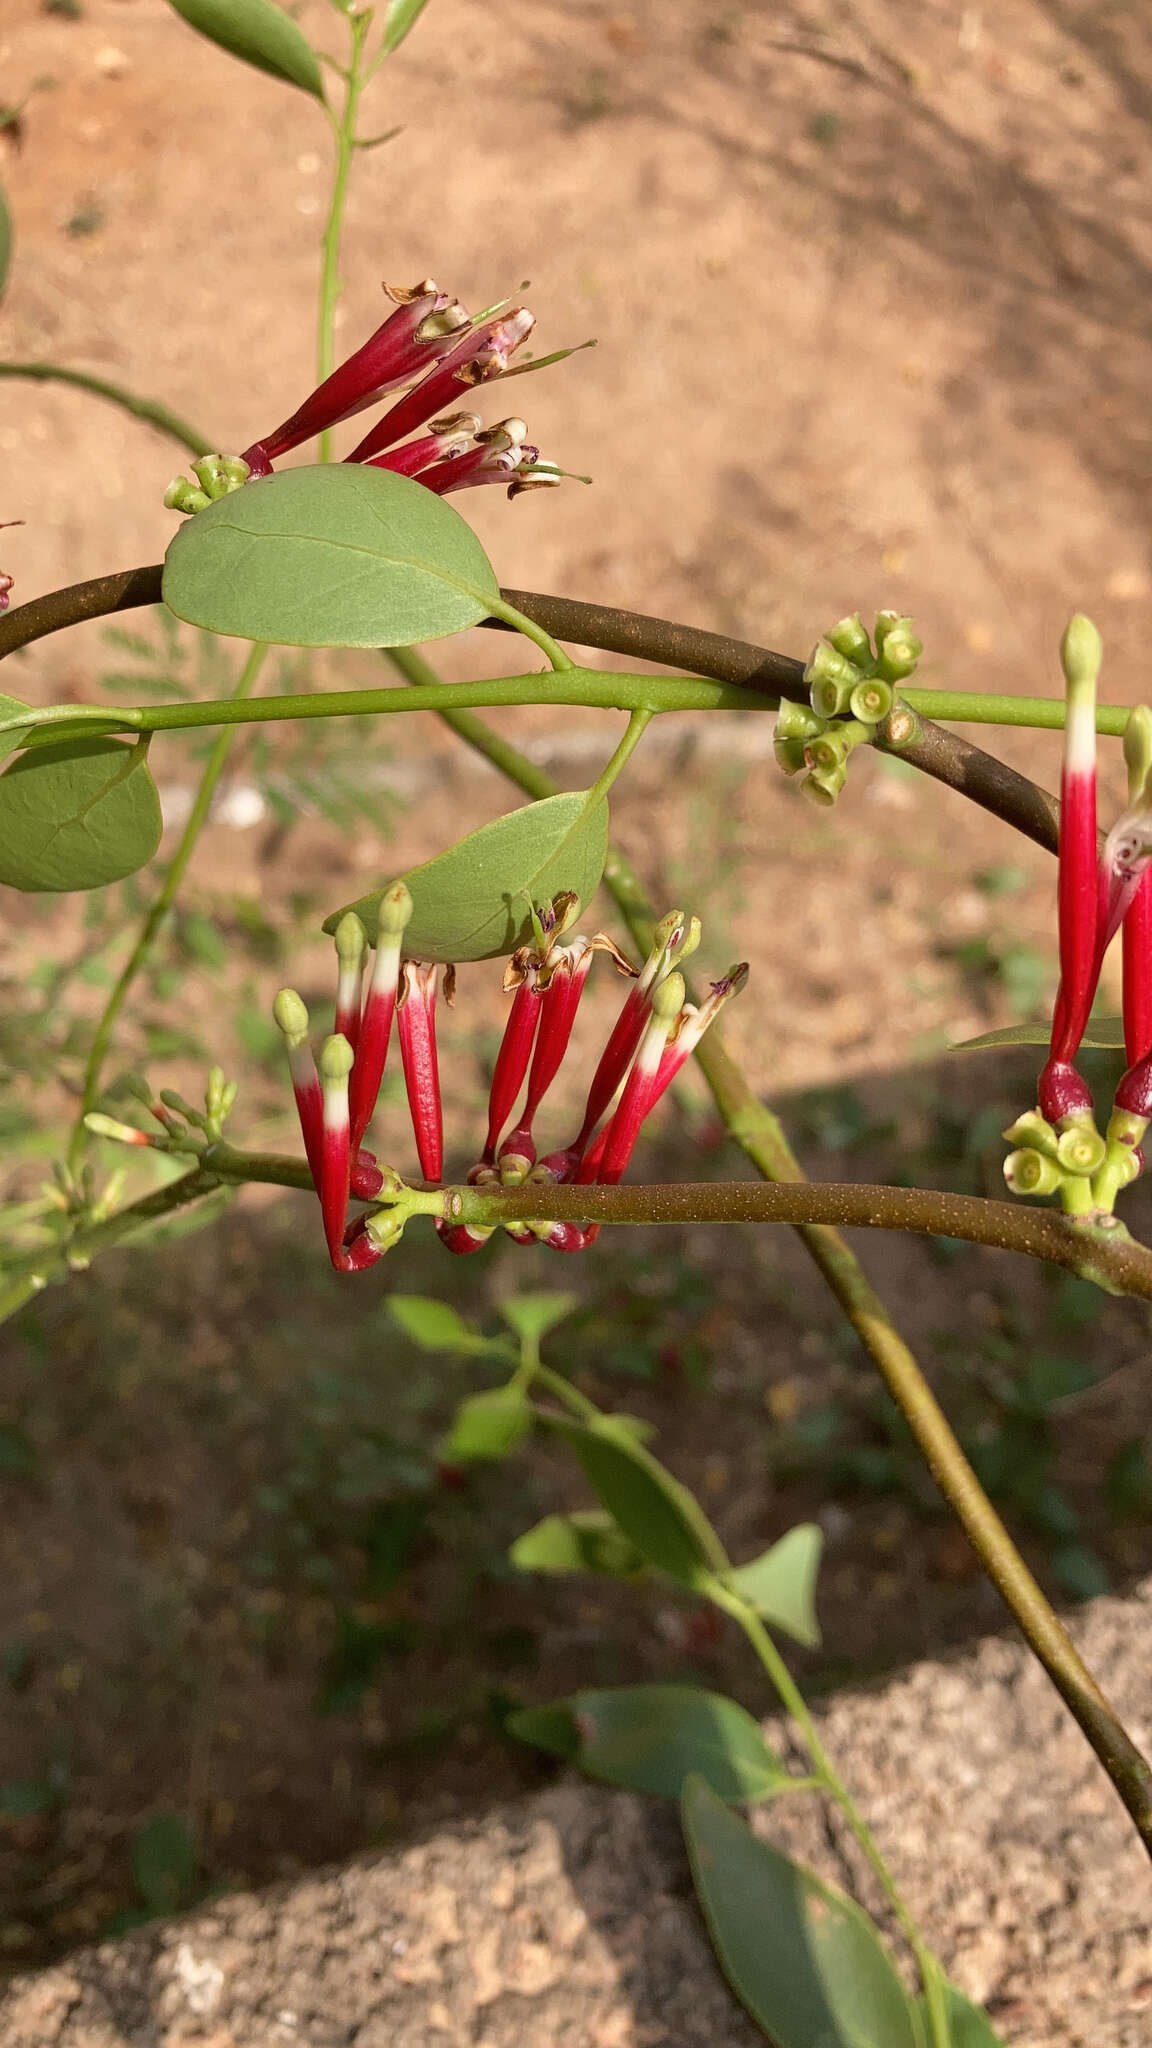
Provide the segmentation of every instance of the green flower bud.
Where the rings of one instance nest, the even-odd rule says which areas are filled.
[[[1058,1165],[1034,1148],[1022,1148],[1011,1153],[1004,1163],[1004,1178],[1011,1193],[1022,1196],[1043,1196],[1053,1194],[1061,1184],[1063,1176]]]
[[[368,949],[367,933],[362,922],[355,912],[349,911],[339,922],[334,936],[336,949],[340,963],[355,968],[360,965]]]
[[[1057,1160],[1067,1173],[1080,1177],[1088,1177],[1095,1173],[1104,1162],[1107,1150],[1105,1141],[1092,1125],[1077,1123],[1061,1132],[1057,1145]]]
[[[192,471],[209,499],[215,500],[231,493],[247,482],[250,472],[248,464],[239,457],[225,457],[219,454],[211,454],[200,458],[191,464]]]
[[[894,701],[894,692],[890,683],[878,676],[862,680],[850,693],[849,707],[854,718],[865,724],[875,725],[888,716]]]
[[[873,657],[868,634],[857,613],[845,617],[832,628],[826,637],[836,651],[859,668],[870,667]]]
[[[666,976],[653,992],[651,1002],[652,1014],[662,1020],[673,1020],[682,1008],[686,998],[686,985],[683,975],[676,970]]]
[[[1067,683],[1072,687],[1094,688],[1098,680],[1103,658],[1103,643],[1098,629],[1085,615],[1077,613],[1073,616],[1064,632],[1060,645],[1060,659]]]
[[[273,1004],[273,1016],[277,1026],[290,1044],[294,1042],[299,1043],[305,1039],[308,1031],[309,1018],[307,1008],[296,991],[286,988],[278,993]]]
[[[410,921],[414,910],[413,901],[405,883],[399,880],[383,893],[379,902],[377,914],[377,940],[398,940]]]
[[[204,509],[211,501],[208,495],[191,483],[186,476],[178,476],[172,480],[165,492],[163,502],[166,508],[176,510],[184,514],[192,514]]]
[[[806,798],[819,807],[829,807],[834,804],[846,782],[846,769],[841,765],[836,769],[824,771],[817,769],[812,770],[798,785]]]
[[[851,692],[860,678],[858,670],[824,640],[816,645],[804,672],[804,680],[809,686],[812,709],[820,718],[831,718],[846,709]]]
[[[903,680],[914,672],[923,650],[923,643],[915,633],[910,619],[901,618],[894,623],[887,633],[877,664],[877,674],[890,684]]]
[[[325,1083],[337,1083],[345,1080],[351,1071],[354,1060],[353,1049],[342,1034],[334,1034],[325,1039],[318,1061],[318,1067],[321,1078]]]
[[[845,738],[839,731],[831,730],[814,738],[807,743],[805,750],[806,766],[822,774],[835,773],[843,768],[849,749]]]
[[[776,738],[774,742],[774,753],[777,764],[785,775],[792,776],[802,772],[807,765],[804,741],[800,739]]]
[[[821,730],[821,720],[814,715],[808,706],[787,698],[781,698],[773,736],[778,740],[796,739],[803,740],[813,736]]]
[[[1034,1148],[1049,1158],[1056,1159],[1058,1155],[1058,1134],[1036,1109],[1022,1115],[1001,1134],[1009,1144]]]

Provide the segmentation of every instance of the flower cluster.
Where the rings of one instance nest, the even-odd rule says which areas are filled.
[[[484,1151],[466,1177],[473,1187],[525,1187],[525,1221],[505,1226],[516,1241],[573,1253],[594,1243],[599,1226],[530,1221],[532,1185],[617,1183],[629,1163],[641,1127],[726,1001],[742,987],[748,967],[741,962],[713,985],[701,1006],[687,1002],[680,965],[699,945],[700,921],[673,910],[657,927],[643,968],[636,970],[607,936],[574,933],[580,901],[567,892],[533,914],[533,940],[513,953],[503,981],[512,1003],[492,1077]],[[439,967],[406,957],[402,941],[413,910],[409,890],[399,881],[381,896],[373,958],[364,924],[353,911],[342,917],[335,936],[338,964],[335,1028],[315,1061],[308,1040],[308,1012],[296,991],[284,989],[276,997],[273,1014],[284,1037],[306,1154],[318,1195],[329,1254],[338,1271],[355,1271],[375,1263],[391,1240],[387,1218],[369,1214],[347,1221],[351,1196],[369,1202],[398,1183],[362,1142],[376,1105],[394,1019],[421,1170],[427,1182],[440,1183],[443,1167],[443,1122],[435,1027]],[[539,1157],[533,1132],[537,1113],[565,1058],[585,982],[596,952],[606,952],[631,985],[593,1076],[580,1129],[565,1147]],[[443,1244],[456,1254],[479,1250],[493,1231],[436,1220]],[[443,969],[445,998],[454,1000],[454,969]]]
[[[1058,1194],[1068,1213],[1114,1226],[1112,1211],[1117,1192],[1140,1174],[1144,1161],[1139,1147],[1152,1115],[1152,714],[1142,706],[1130,713],[1124,737],[1130,801],[1098,849],[1096,771],[1096,692],[1103,651],[1099,633],[1089,619],[1077,614],[1068,625],[1061,646],[1067,705],[1061,786],[1058,897],[1060,975],[1048,1059],[1039,1077],[1037,1110],[1018,1120],[1004,1135],[1016,1147],[1004,1166],[1009,1189],[1018,1194]],[[1096,1128],[1091,1091],[1076,1067],[1107,950],[1117,933],[1122,931],[1124,1040],[1128,1066],[1116,1091],[1113,1110],[1103,1136]]]
[[[247,482],[271,475],[276,461],[305,442],[360,413],[391,393],[412,385],[378,420],[344,460],[386,469],[414,478],[437,494],[492,483],[506,484],[510,498],[527,489],[555,485],[562,474],[555,465],[541,462],[539,448],[528,443],[526,422],[513,416],[485,429],[478,413],[457,409],[467,393],[496,379],[545,366],[541,361],[509,366],[535,325],[534,315],[524,307],[490,309],[476,318],[428,278],[411,288],[383,287],[396,308],[372,336],[327,378],[286,421],[235,457],[206,456],[192,466],[196,484],[181,476],[170,485],[164,501],[172,509],[190,513]],[[545,360],[550,363],[573,351],[563,350]]]
[[[782,697],[774,734],[775,759],[785,775],[801,777],[798,787],[810,801],[823,808],[835,803],[845,784],[849,755],[856,746],[874,740],[879,722],[891,719],[895,702],[895,686],[913,674],[924,648],[909,617],[887,609],[877,612],[872,640],[857,613],[843,618],[817,643],[803,672],[811,707]]]

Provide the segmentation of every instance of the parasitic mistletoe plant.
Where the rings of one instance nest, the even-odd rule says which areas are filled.
[[[371,1298],[406,1222],[427,1218],[449,1252],[480,1255],[497,1234],[538,1251],[587,1252],[606,1228],[700,1220],[796,1226],[1008,1608],[1099,1757],[1152,1855],[1152,1774],[1015,1549],[900,1334],[837,1231],[842,1224],[936,1233],[1051,1261],[1112,1291],[1152,1300],[1152,1255],[1114,1216],[1116,1195],[1138,1176],[1152,1108],[1152,714],[1097,707],[1100,637],[1078,616],[1062,643],[1068,701],[973,699],[916,687],[921,645],[910,618],[885,610],[870,633],[853,613],[820,638],[808,662],[659,619],[503,588],[478,538],[446,497],[482,485],[556,488],[565,473],[531,444],[522,418],[482,419],[483,388],[572,355],[526,356],[533,314],[507,300],[474,316],[430,279],[389,291],[393,310],[341,365],[332,346],[342,221],[364,93],[422,13],[424,0],[392,0],[384,11],[334,0],[348,49],[324,62],[274,0],[170,0],[190,27],[311,98],[334,138],[333,195],[322,248],[317,386],[284,423],[227,455],[161,405],[61,366],[0,364],[7,377],[58,375],[148,419],[195,458],[163,502],[183,517],[163,561],[11,604],[12,575],[0,573],[0,657],[77,622],[147,604],[246,651],[229,696],[110,706],[0,699],[0,885],[28,892],[92,891],[149,869],[163,825],[149,755],[158,735],[209,728],[216,734],[190,814],[90,1039],[75,1123],[48,1202],[7,1211],[0,1312],[10,1317],[103,1252],[243,1184],[270,1183],[314,1196],[331,1264]],[[842,798],[857,747],[893,752],[1058,854],[1059,993],[1036,1102],[1009,1129],[1008,1187],[1029,1206],[922,1189],[807,1183],[778,1123],[724,1046],[715,1020],[757,962],[732,966],[693,1000],[685,972],[700,943],[700,920],[677,907],[658,922],[636,875],[610,840],[609,794],[655,717],[736,709],[773,718],[776,761],[816,805]],[[778,2048],[981,2048],[999,2037],[926,1944],[794,1681],[776,1637],[812,1644],[819,1530],[803,1525],[759,1558],[734,1565],[695,1498],[657,1460],[628,1419],[604,1414],[539,1352],[549,1316],[521,1318],[509,1385],[463,1404],[468,1433],[495,1456],[546,1430],[573,1451],[598,1505],[527,1531],[512,1553],[523,1568],[662,1575],[738,1623],[799,1734],[809,1764],[791,1773],[733,1701],[693,1686],[590,1692],[518,1715],[513,1731],[611,1782],[679,1797],[697,1887],[720,1962],[755,2023]],[[286,987],[273,1002],[303,1140],[299,1155],[267,1155],[226,1137],[238,1087],[213,1068],[200,1107],[133,1074],[127,1088],[147,1118],[128,1123],[104,1078],[111,1046],[179,893],[237,730],[352,717],[377,720],[431,710],[530,800],[328,918],[338,963],[333,1029],[314,1052],[303,998]],[[491,1072],[487,1128],[447,1182],[435,1013],[464,973],[502,961],[508,1021]],[[641,1130],[691,1057],[757,1179],[676,1185],[626,1181]],[[865,1851],[917,1974],[914,1986],[862,1909],[772,1846],[771,1803],[782,1795],[830,1797]],[[476,710],[542,704],[610,708],[629,714],[620,745],[587,790],[562,791]],[[573,1127],[542,1152],[538,1119],[565,1060],[596,954],[628,984]],[[1103,1134],[1077,1064],[1108,944],[1123,933],[1125,1071]],[[393,674],[377,688],[255,694],[269,648],[380,649]],[[949,730],[968,719],[1066,727],[1061,803]],[[482,624],[512,631],[548,667],[445,685],[416,647]],[[404,1179],[373,1120],[395,1033],[420,1172]],[[1096,828],[1096,731],[1123,736],[1131,803],[1100,845]],[[91,1138],[167,1156],[166,1177],[141,1197],[96,1173]],[[562,642],[642,657],[673,674],[579,666]],[[621,938],[579,928],[602,881],[622,921]],[[331,461],[333,430],[388,401],[342,462]],[[317,460],[278,467],[314,441]],[[738,1809],[765,1806],[754,1828]]]

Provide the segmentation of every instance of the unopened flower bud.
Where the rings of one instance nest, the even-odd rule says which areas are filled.
[[[868,634],[857,613],[848,616],[838,622],[826,636],[831,645],[839,654],[859,668],[864,668],[872,663],[872,651]]]
[[[809,685],[812,710],[821,718],[831,718],[840,714],[847,708],[851,692],[860,679],[859,671],[827,642],[822,640],[815,647],[804,672],[804,680]]]
[[[210,454],[193,462],[191,468],[201,487],[210,500],[216,500],[235,491],[248,481],[251,473],[248,463],[240,456],[226,457],[219,454]]]
[[[877,663],[877,676],[890,683],[904,680],[913,673],[923,652],[923,643],[912,629],[911,620],[902,618],[897,620],[885,636]]]
[[[1011,1153],[1004,1163],[1004,1177],[1009,1190],[1014,1194],[1022,1196],[1045,1196],[1054,1193],[1062,1183],[1063,1175],[1055,1161],[1033,1148],[1022,1148]]]
[[[1057,1146],[1057,1162],[1067,1172],[1080,1177],[1090,1177],[1103,1164],[1106,1152],[1105,1141],[1094,1127],[1087,1123],[1074,1122],[1059,1135]]]
[[[1060,644],[1060,658],[1066,681],[1071,688],[1096,689],[1103,658],[1103,644],[1099,631],[1090,619],[1079,613],[1073,616],[1066,628]]]
[[[826,808],[833,805],[845,785],[846,773],[844,765],[828,770],[813,770],[801,780],[799,787],[803,795],[816,806]]]
[[[178,476],[172,480],[165,492],[163,500],[165,507],[187,515],[203,510],[211,501],[206,493],[191,483],[186,476]]]
[[[296,991],[286,988],[278,993],[273,1004],[273,1016],[278,1027],[290,1044],[294,1041],[299,1043],[306,1039],[309,1025],[309,1016],[306,1006]]]
[[[853,717],[865,724],[876,724],[888,716],[893,706],[894,692],[890,682],[878,676],[863,679],[850,693],[849,708]]]
[[[1057,1157],[1058,1134],[1037,1109],[1025,1113],[1015,1120],[1001,1135],[1011,1145],[1035,1148],[1053,1160]]]

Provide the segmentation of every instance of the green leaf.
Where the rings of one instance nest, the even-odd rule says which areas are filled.
[[[519,1570],[558,1574],[587,1572],[624,1580],[638,1578],[646,1568],[644,1556],[622,1533],[610,1515],[602,1510],[586,1510],[548,1516],[518,1538],[509,1549],[509,1559]]]
[[[439,1457],[447,1463],[465,1463],[482,1460],[499,1460],[517,1447],[532,1428],[533,1410],[522,1394],[509,1388],[497,1388],[469,1397],[459,1405],[449,1432],[439,1445]]]
[[[0,299],[3,298],[10,266],[13,239],[11,217],[3,191],[0,189]]]
[[[16,751],[26,745],[29,728],[22,728],[0,735],[0,756]],[[25,701],[0,693],[0,721],[17,717],[24,711],[31,708]]]
[[[131,1856],[134,1880],[145,1903],[157,1914],[171,1914],[184,1902],[195,1881],[198,1859],[194,1840],[186,1824],[176,1814],[158,1814],[139,1829],[133,1841]]]
[[[766,1798],[791,1782],[784,1766],[765,1743],[754,1719],[737,1703],[721,1695],[690,1686],[652,1684],[604,1691],[584,1691],[544,1708],[518,1711],[505,1724],[514,1736],[577,1762],[589,1776],[636,1792],[678,1797],[689,1774],[698,1773],[722,1801],[746,1801]]]
[[[93,889],[133,874],[153,856],[161,839],[162,821],[159,800],[143,748],[105,739],[60,743],[20,755],[0,774],[0,883],[26,891],[53,892]]]
[[[814,1603],[823,1539],[822,1531],[817,1524],[799,1524],[756,1559],[729,1572],[726,1582],[755,1608],[762,1617],[807,1647],[816,1647],[822,1641]]]
[[[596,1495],[621,1530],[652,1565],[684,1584],[700,1590],[727,1567],[727,1560],[718,1539],[697,1501],[628,1431],[614,1429],[609,1416],[587,1426],[550,1415],[548,1425],[565,1438],[573,1448]]]
[[[180,619],[221,634],[286,645],[371,647],[405,645],[459,632],[485,618],[499,585],[473,529],[442,498],[410,479],[372,467],[336,464],[288,470],[222,497],[186,520],[168,547],[162,585],[164,599]]]
[[[323,100],[323,82],[317,57],[298,26],[271,0],[170,0],[170,6],[192,27],[234,56]]]
[[[410,1338],[423,1348],[431,1351],[474,1352],[478,1346],[485,1347],[487,1342],[449,1304],[433,1298],[395,1294],[387,1300],[387,1311]]]
[[[579,1296],[570,1293],[543,1292],[519,1294],[505,1299],[499,1305],[501,1315],[520,1338],[528,1343],[539,1343],[548,1331],[572,1314],[579,1304]]]
[[[733,1990],[776,2048],[922,2048],[920,2027],[873,1922],[856,1904],[762,1840],[698,1777],[691,1777],[682,1794],[682,1819],[695,1885],[717,1956]]]
[[[1003,2039],[994,2029],[986,2013],[969,2001],[954,1985],[945,1986],[950,2037],[950,2048],[1004,2048]],[[922,1994],[916,2005],[928,2039],[928,2009],[926,2000]]]
[[[427,4],[427,0],[389,0],[385,22],[383,42],[386,49],[390,52],[396,49],[406,37]]]
[[[965,1051],[1000,1047],[1023,1046],[1048,1047],[1051,1035],[1051,1024],[1032,1022],[994,1031],[952,1044],[949,1051]],[[1082,1045],[1089,1049],[1115,1049],[1124,1047],[1123,1019],[1118,1016],[1091,1020],[1082,1038]]]
[[[604,799],[593,801],[589,792],[570,792],[529,804],[477,830],[442,854],[402,877],[413,897],[414,913],[404,937],[405,954],[424,961],[473,961],[507,955],[531,936],[529,905],[549,904],[560,891],[573,890],[585,906],[598,886],[606,858],[609,815]],[[349,909],[356,911],[374,944],[381,889],[331,914],[323,928],[331,934]]]

